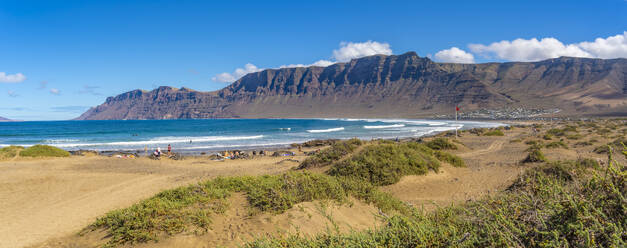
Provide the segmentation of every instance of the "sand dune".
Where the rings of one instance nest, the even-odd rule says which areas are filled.
[[[111,210],[127,207],[160,191],[214,177],[224,175],[252,175],[277,173],[288,169],[298,163],[292,162],[278,163],[284,158],[265,157],[254,160],[237,160],[222,162],[210,161],[206,159],[192,159],[180,161],[154,161],[146,159],[135,159],[131,160],[103,157],[72,157],[63,159],[0,162],[0,224],[0,247],[22,247],[42,242],[48,239],[73,234],[92,222],[98,217]]]

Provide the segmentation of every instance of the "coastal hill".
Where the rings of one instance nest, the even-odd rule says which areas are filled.
[[[0,122],[8,122],[13,120],[6,118],[0,116]]]
[[[598,59],[563,57],[536,62],[520,62],[469,64],[437,63],[414,52],[398,55],[374,55],[324,67],[305,67],[270,69],[248,74],[220,91],[202,92],[184,88],[179,89],[163,86],[151,91],[135,90],[107,98],[105,103],[90,109],[76,119],[83,120],[108,119],[156,119],[290,117],[375,117],[381,118],[405,117],[427,117],[452,113],[456,105],[467,111],[482,109],[510,109],[515,108],[538,109],[560,109],[560,115],[624,115],[627,111],[627,59]]]

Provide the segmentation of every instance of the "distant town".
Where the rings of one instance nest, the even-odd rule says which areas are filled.
[[[458,112],[458,119],[488,119],[492,120],[513,119],[534,119],[540,117],[549,117],[546,115],[558,113],[562,110],[557,108],[549,109],[541,109],[515,108],[505,108],[501,109],[483,109],[466,112]],[[454,119],[456,115],[452,114],[450,115],[440,115],[436,118],[447,119]]]

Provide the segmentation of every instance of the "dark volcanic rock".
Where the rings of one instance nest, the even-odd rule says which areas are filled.
[[[212,92],[199,92],[184,88],[160,87],[152,91],[135,90],[107,99],[102,105],[92,108],[77,119],[156,119],[213,118],[294,117],[420,117],[438,114],[450,114],[457,104],[464,109],[529,107],[534,108],[560,108],[564,114],[575,113],[601,114],[623,112],[627,105],[627,59],[614,59],[610,60],[564,57],[536,62],[526,62],[467,64],[437,63],[411,52],[400,55],[375,55],[325,67],[307,67],[271,69],[249,74],[221,90]]]

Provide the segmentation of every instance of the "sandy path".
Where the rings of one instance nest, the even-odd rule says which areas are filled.
[[[511,143],[510,140],[521,136],[523,130],[506,131],[506,136],[487,136],[465,135],[458,139],[463,145],[459,150],[448,151],[463,158],[468,167],[458,168],[443,163],[438,173],[430,172],[426,175],[405,176],[396,184],[383,187],[383,190],[417,207],[423,207],[428,210],[470,200],[477,199],[485,195],[495,193],[506,187],[526,169],[517,164],[525,155],[526,144],[518,143]]]
[[[462,157],[470,157],[483,155],[497,151],[501,149],[502,149],[503,145],[505,144],[506,140],[497,140],[493,142],[492,142],[488,148],[461,153],[457,154],[458,155]]]
[[[487,194],[491,194],[503,189],[508,185],[516,178],[518,174],[523,172],[525,169],[517,166],[492,166],[478,170],[470,168],[456,168],[449,165],[443,165],[438,173],[430,173],[427,175],[405,176],[396,184],[384,187],[383,190],[419,208],[423,206],[425,210],[430,210],[439,207],[444,207],[452,203],[476,199]]]
[[[22,247],[36,244],[52,238],[66,236],[77,232],[91,223],[98,217],[112,210],[127,207],[160,191],[221,175],[270,174],[285,171],[298,163],[291,162],[281,162],[284,158],[265,157],[260,159],[219,162],[197,159],[178,161],[154,161],[146,159],[127,160],[102,157],[70,157],[72,158],[34,161],[10,161],[0,162],[0,227],[0,248],[9,247]]]

